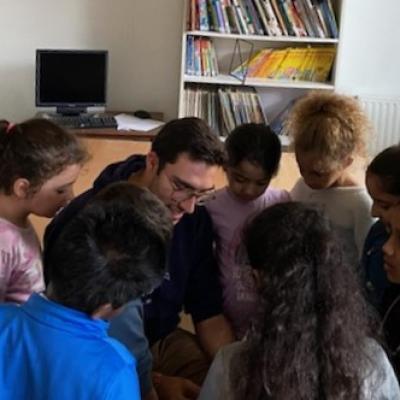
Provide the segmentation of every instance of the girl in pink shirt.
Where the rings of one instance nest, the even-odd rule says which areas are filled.
[[[88,156],[86,151],[74,136],[51,122],[43,119],[32,119],[19,124],[12,124],[6,121],[0,121],[0,302],[15,302],[20,303],[26,301],[32,292],[38,292],[44,290],[39,240],[29,220],[31,214],[50,218],[73,197],[72,187],[79,174],[82,165]]]
[[[214,197],[205,204],[212,218],[217,241],[217,254],[220,272],[220,276],[223,292],[223,301],[224,313],[231,322],[236,336],[240,339],[246,332],[257,305],[257,293],[252,273],[241,245],[241,236],[242,230],[248,218],[273,204],[290,200],[288,193],[282,190],[268,188],[271,178],[277,173],[281,156],[281,146],[280,141],[267,125],[250,123],[242,125],[235,129],[228,137],[226,141],[226,149],[228,157],[228,162],[225,169],[228,182],[228,186],[218,191]]]

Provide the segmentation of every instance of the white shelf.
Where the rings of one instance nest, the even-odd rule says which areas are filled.
[[[327,38],[305,37],[281,36],[250,35],[238,34],[232,34],[222,33],[210,31],[187,31],[186,35],[200,36],[214,38],[228,39],[233,40],[240,39],[252,41],[272,42],[291,43],[302,43],[325,44],[335,44],[339,43],[339,38]]]
[[[211,101],[215,102],[222,101],[217,97],[216,101],[211,95],[209,98],[204,96],[204,92],[193,101],[193,92],[185,89],[190,88],[190,84],[203,84],[212,87],[228,87],[243,88],[244,94],[250,88],[255,88],[263,112],[269,120],[274,119],[290,102],[312,90],[334,91],[337,73],[336,69],[338,57],[341,51],[343,36],[339,28],[338,38],[332,38],[284,36],[275,36],[218,32],[214,31],[187,30],[187,12],[190,4],[197,3],[190,0],[182,0],[184,7],[182,31],[181,73],[179,83],[179,100],[178,113],[180,117],[186,116],[186,112],[197,114],[193,111],[187,111],[187,105],[193,108],[197,107],[198,113],[208,117],[215,117],[209,111]],[[251,48],[237,49],[235,40],[249,41],[256,51],[268,48],[277,49],[281,48],[334,47],[336,54],[330,75],[330,82],[317,82],[290,80],[283,80],[249,77],[243,81],[228,74],[235,66],[236,62],[240,63],[250,56]],[[221,73],[214,77],[190,75],[186,74],[186,64],[188,37],[192,36],[212,39],[214,49],[218,66]],[[341,22],[342,6],[343,0],[331,0],[333,5],[339,26]],[[283,146],[287,146],[288,137],[280,137]],[[242,50],[243,60],[234,58],[240,50]],[[224,117],[220,109],[217,123],[222,121]],[[197,58],[199,50],[191,49]],[[212,125],[216,125],[214,119]],[[192,52],[188,55],[193,57]],[[314,24],[314,20],[309,22]]]
[[[302,81],[290,80],[277,80],[258,78],[246,78],[244,85],[242,81],[232,76],[221,74],[215,77],[211,77],[188,75],[184,75],[184,83],[198,83],[218,85],[248,86],[253,87],[267,87],[284,88],[326,90],[333,90],[335,86],[331,83],[326,83]]]

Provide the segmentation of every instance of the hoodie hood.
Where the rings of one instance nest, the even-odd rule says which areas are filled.
[[[104,169],[96,179],[93,184],[93,189],[95,193],[110,184],[119,181],[126,181],[134,173],[144,168],[145,164],[146,156],[144,155],[134,155],[129,157],[125,160],[111,164]]]

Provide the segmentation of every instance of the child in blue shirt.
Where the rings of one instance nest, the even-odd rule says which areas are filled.
[[[126,302],[139,298],[152,290],[160,283],[165,270],[167,248],[172,229],[172,222],[164,205],[149,192],[128,183],[119,183],[108,188],[83,209],[65,228],[45,260],[51,266],[50,283],[44,296],[33,294],[22,307],[11,305],[0,306],[0,396],[1,400],[16,399],[55,399],[59,400],[80,399],[141,399],[136,370],[136,361],[123,345],[107,335],[108,321]]]

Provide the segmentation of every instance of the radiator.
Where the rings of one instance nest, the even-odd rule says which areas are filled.
[[[400,98],[396,98],[369,96],[360,96],[359,99],[365,111],[373,124],[374,130],[374,135],[369,142],[368,151],[370,156],[372,157],[387,147],[400,142]]]

